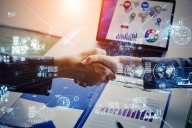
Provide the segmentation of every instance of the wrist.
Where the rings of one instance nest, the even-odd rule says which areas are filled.
[[[124,65],[128,65],[133,64],[138,65],[142,65],[142,58],[137,57],[125,56],[119,56],[119,62],[123,64]]]
[[[72,73],[73,75],[74,69],[76,67],[77,63],[74,58],[75,57],[69,56],[64,56],[62,57],[55,57],[54,60],[54,66],[57,66],[58,68],[58,77],[73,78]]]
[[[142,58],[137,57],[125,56],[119,56],[119,62],[122,63],[123,67],[122,65],[123,69],[123,73],[124,72],[127,65],[129,65],[133,64],[138,66],[142,65]]]

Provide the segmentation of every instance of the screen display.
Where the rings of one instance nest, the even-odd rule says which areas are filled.
[[[127,42],[144,45],[150,46],[154,46],[164,48],[166,49],[169,38],[169,32],[167,27],[171,24],[172,20],[172,16],[174,5],[174,3],[158,1],[135,0],[104,0],[103,2],[102,9],[98,31],[97,35],[97,39],[105,39],[119,41],[123,42]]]

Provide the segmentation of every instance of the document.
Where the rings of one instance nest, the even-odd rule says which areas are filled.
[[[116,120],[118,120],[122,124],[124,128],[160,128],[164,126],[162,125],[170,125],[163,120],[165,120],[168,107],[171,96],[171,91],[165,90],[143,90],[140,88],[128,88],[124,83],[114,82],[109,82],[111,83],[107,84],[103,92],[95,103],[91,102],[93,104],[90,104],[80,118],[75,127],[94,128],[106,128],[108,127],[113,128],[117,128]]]

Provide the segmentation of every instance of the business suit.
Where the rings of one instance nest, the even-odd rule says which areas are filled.
[[[54,61],[53,57],[37,57],[17,56],[13,56],[9,54],[4,53],[0,53],[0,86],[4,86],[3,85],[8,87],[8,90],[13,91],[27,93],[40,94],[45,95],[49,95],[49,90],[51,89],[52,79],[51,77],[39,77],[38,74],[38,68],[40,65],[53,66],[54,66]]]

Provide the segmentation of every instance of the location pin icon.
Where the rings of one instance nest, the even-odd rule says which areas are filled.
[[[130,5],[131,7],[131,2],[129,1],[125,1],[123,5],[126,10],[129,9]]]
[[[150,15],[153,16],[154,14],[153,10],[152,12],[151,10]]]
[[[135,18],[136,14],[134,13],[132,13],[131,16],[133,18]]]
[[[160,6],[156,6],[155,9],[156,12],[160,12],[161,11],[161,7]]]
[[[157,21],[158,24],[160,24],[161,20],[161,18],[158,18]]]

